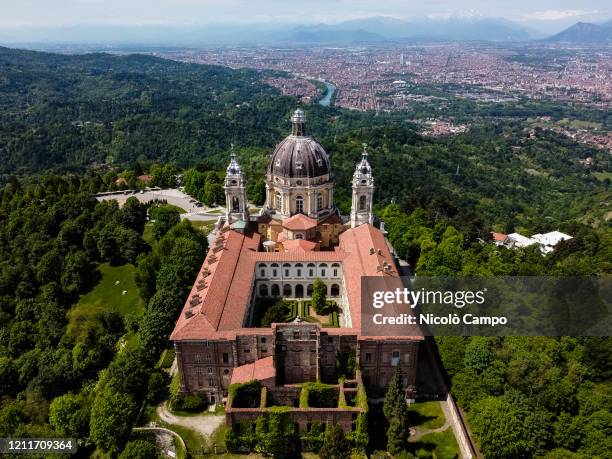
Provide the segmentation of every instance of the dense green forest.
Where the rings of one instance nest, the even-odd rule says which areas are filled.
[[[131,197],[120,210],[116,202],[98,203],[87,191],[91,184],[85,179],[47,177],[44,181],[23,188],[17,181],[6,185],[0,195],[0,405],[0,435],[4,437],[44,437],[65,436],[78,438],[80,450],[92,452],[96,447],[105,452],[120,452],[126,444],[142,403],[155,401],[166,388],[165,373],[153,369],[161,351],[168,346],[168,338],[185,296],[204,257],[207,246],[205,235],[187,221],[181,222],[176,210],[158,204],[148,210],[155,218],[148,241],[142,239],[148,208]],[[78,301],[100,281],[102,266],[129,266],[137,262],[141,273],[138,280],[147,307],[124,311],[112,305],[121,301],[118,297],[106,297],[102,308]]]

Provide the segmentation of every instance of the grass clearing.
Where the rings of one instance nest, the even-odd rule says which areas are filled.
[[[445,422],[445,417],[439,402],[437,401],[429,401],[427,402],[422,402],[414,403],[409,406],[409,413],[410,425],[417,427],[421,427],[424,429],[434,429],[442,427]]]
[[[454,459],[460,457],[460,453],[459,448],[451,428],[450,427],[442,432],[429,434],[422,437],[416,442],[410,445],[414,448],[414,453],[418,457],[429,458],[434,457],[438,459]]]
[[[607,179],[611,180],[612,182],[612,172],[593,172],[592,175],[598,180],[603,181]]]
[[[197,220],[199,221],[191,221],[192,226],[196,227],[194,228],[198,228],[205,234],[206,234],[210,233],[213,229],[216,222],[214,221],[201,221]]]
[[[79,336],[82,329],[89,321],[96,320],[104,311],[114,311],[124,317],[131,314],[140,315],[144,310],[144,302],[141,298],[135,282],[135,267],[130,264],[119,266],[110,266],[107,262],[98,266],[100,281],[87,293],[81,296],[79,302],[69,312],[68,334],[74,337]]]

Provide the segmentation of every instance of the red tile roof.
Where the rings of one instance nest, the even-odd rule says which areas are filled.
[[[507,235],[502,233],[492,232],[492,237],[495,242],[504,242],[508,237]]]
[[[272,355],[258,360],[252,363],[239,366],[233,369],[231,380],[230,384],[245,383],[253,380],[266,381],[274,381],[276,374]]]
[[[283,248],[288,252],[302,252],[313,251],[317,248],[317,243],[302,239],[297,239],[293,240],[287,240],[282,242]]]
[[[317,227],[317,220],[311,218],[303,214],[297,214],[283,221],[282,226],[287,229],[293,231],[303,231]]]
[[[348,229],[340,234],[340,244],[332,251],[310,251],[296,250],[281,252],[268,252],[258,251],[262,237],[256,233],[241,234],[233,230],[220,231],[212,244],[171,336],[172,340],[232,339],[238,334],[271,335],[271,329],[243,328],[253,286],[256,263],[264,262],[342,262],[352,329],[326,329],[327,333],[335,334],[352,333],[360,334],[361,308],[361,276],[381,276],[389,279],[393,286],[403,286],[383,234],[368,223],[356,228]],[[423,339],[419,336],[411,337],[400,337],[397,339]],[[309,241],[297,240],[288,242],[304,243]],[[385,265],[391,268],[387,271],[383,270]]]

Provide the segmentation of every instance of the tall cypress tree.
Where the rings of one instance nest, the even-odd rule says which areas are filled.
[[[406,449],[409,433],[408,413],[402,379],[401,368],[398,362],[394,375],[390,382],[385,398],[383,409],[384,414],[387,420],[388,429],[387,430],[387,449],[392,455]]]

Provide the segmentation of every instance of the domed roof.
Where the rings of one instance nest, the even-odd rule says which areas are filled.
[[[323,147],[315,140],[311,137],[305,135],[304,130],[305,119],[303,110],[297,109],[292,117],[293,128],[292,134],[279,143],[272,155],[268,170],[270,174],[291,178],[311,178],[326,175],[330,173],[330,169],[329,158]]]

